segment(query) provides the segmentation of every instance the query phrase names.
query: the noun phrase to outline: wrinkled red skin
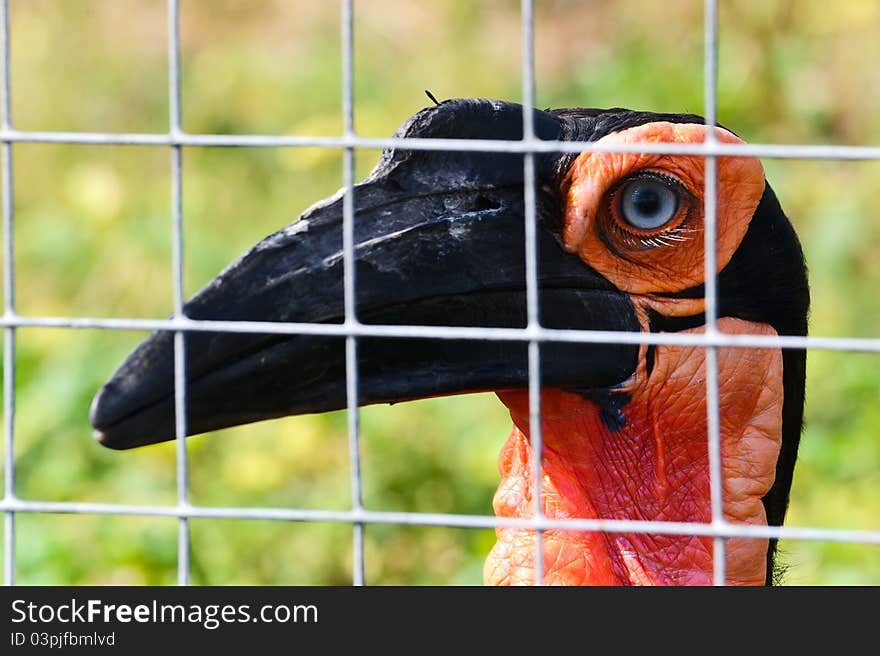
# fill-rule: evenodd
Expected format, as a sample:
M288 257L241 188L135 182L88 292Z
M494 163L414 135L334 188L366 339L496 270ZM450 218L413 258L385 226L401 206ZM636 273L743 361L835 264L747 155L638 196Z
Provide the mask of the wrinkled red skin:
M641 350L637 371L620 389L629 398L616 421L603 422L600 405L575 394L554 390L542 391L542 510L547 518L603 518L710 523L712 518L709 484L705 359L704 348L660 345L655 349L653 370L647 372L645 345ZM699 285L705 280L704 219L705 159L698 156L589 151L577 156L564 180L563 245L631 298L644 331L649 331L649 310L664 316L697 316L704 311L704 300L677 297L675 293ZM762 499L773 484L781 440L783 392L780 350L718 349L723 514L730 523L767 524ZM543 533L545 584L710 584L713 579L713 539L709 537L549 530ZM720 272L730 260L747 231L766 184L759 160L748 157L726 157L717 159L716 270ZM493 502L497 516L522 518L534 516L533 471L527 391L499 392L515 424L500 457L502 479ZM640 230L622 218L617 195L620 181L640 172L659 174L684 188L676 215L654 230ZM498 540L487 561L483 577L488 584L528 584L535 581L535 531L499 527ZM703 143L708 129L705 125L655 122L608 134L596 144L618 146L660 143ZM726 577L729 584L764 584L768 540L736 538L726 541ZM717 328L726 333L775 335L770 326L722 317ZM715 128L715 137L722 143L743 143L727 130Z
M705 388L705 353L701 347L658 346L650 377L642 366L626 389L631 398L622 411L626 426L614 432L602 420L598 403L558 390L542 392L542 509L547 518L608 518L709 523L711 518ZM724 517L732 523L767 525L761 500L773 483L781 438L782 378L781 351L766 349L718 349L721 422ZM566 585L687 585L712 584L713 539L709 537L548 530L544 534L544 583ZM501 482L494 499L495 514L502 517L532 517L534 512L532 451L528 438L528 392L516 391L498 393L513 417L514 428L500 456ZM484 578L487 585L528 584L534 583L535 531L498 528L498 540L485 565ZM738 538L727 540L726 569L728 584L763 584L765 580L767 540ZM729 333L776 334L764 325L726 318L719 321L719 329Z

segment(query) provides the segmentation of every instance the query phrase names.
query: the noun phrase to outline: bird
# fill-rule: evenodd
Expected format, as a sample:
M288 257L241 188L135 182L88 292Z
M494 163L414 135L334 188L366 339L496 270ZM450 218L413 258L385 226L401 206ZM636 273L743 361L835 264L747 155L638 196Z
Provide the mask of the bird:
M509 411L514 426L499 456L500 482L491 504L498 518L533 518L538 495L543 516L554 521L575 518L712 523L707 415L707 350L694 341L604 343L544 340L540 342L541 490L537 494L529 403L528 340L452 339L363 335L357 338L358 404L364 405L493 390ZM721 144L743 144L736 134L699 116L623 109L530 109L535 139L586 142L597 146L578 152L553 152L548 146L533 154L537 296L540 326L548 329L615 331L639 334L700 334L706 330L704 239L706 158L700 155L637 151L640 145L701 144L711 135ZM356 316L361 324L524 328L529 326L523 152L387 148L368 177L353 187L353 251ZM189 435L282 416L330 411L347 407L344 334L266 334L201 330L185 332L186 430ZM806 350L778 348L771 338L761 348L716 348L723 516L731 525L780 526L785 519L803 422ZM716 328L724 334L768 336L808 334L809 286L804 256L795 231L755 157L737 154L717 157ZM295 322L337 324L345 322L344 189L255 245L183 305L184 316L194 320ZM548 529L540 532L544 572L536 573L537 530L500 521L482 573L486 585L711 585L714 542L712 536ZM126 358L94 397L89 414L97 441L111 449L127 449L174 438L174 336L162 329L150 335ZM522 140L525 108L513 102L460 97L435 104L408 118L394 135L400 138ZM724 584L773 585L782 576L775 537L726 537Z

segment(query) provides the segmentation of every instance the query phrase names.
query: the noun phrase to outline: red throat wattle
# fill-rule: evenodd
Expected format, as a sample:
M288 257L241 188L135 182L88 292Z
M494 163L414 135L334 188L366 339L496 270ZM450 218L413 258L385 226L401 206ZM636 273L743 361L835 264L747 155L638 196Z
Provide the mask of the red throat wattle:
M702 347L658 346L650 375L643 365L624 390L630 399L620 410L620 425L603 419L600 404L557 389L542 392L542 427L543 447L541 500L544 515L549 518L597 518L697 522L711 522L705 386L705 357ZM721 423L724 518L735 523L766 525L762 499L773 483L781 437L782 361L779 350L723 349L718 350ZM549 530L543 533L544 583L566 585L688 585L712 583L712 537ZM534 514L532 449L529 440L528 392L499 392L515 423L499 459L502 479L494 500L495 513L501 517L531 518ZM498 528L497 541L484 567L485 583L497 585L534 583L535 530ZM734 538L727 541L726 568L728 584L764 584L766 572L767 539ZM776 334L764 325L726 318L719 321L719 328L729 333Z

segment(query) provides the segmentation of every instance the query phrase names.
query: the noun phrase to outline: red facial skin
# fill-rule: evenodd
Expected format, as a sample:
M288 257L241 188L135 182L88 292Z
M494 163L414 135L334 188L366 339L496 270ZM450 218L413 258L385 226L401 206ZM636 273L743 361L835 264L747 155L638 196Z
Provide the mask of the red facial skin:
M615 430L602 420L600 404L575 394L549 389L542 391L542 510L547 518L606 518L711 523L704 350L700 347L658 345L651 373L647 373L644 345L636 373L618 389L630 398L620 411L624 426ZM703 279L703 157L585 153L574 162L569 176L564 244L631 297L646 331L648 307L670 317L703 312L703 299L679 300L653 295L699 285ZM721 421L723 508L727 522L767 525L762 499L773 484L781 439L783 390L781 352L777 349L724 349L718 350ZM594 585L712 584L714 540L710 537L549 530L543 533L545 584ZM740 243L765 188L761 164L751 157L718 159L718 271L724 267ZM534 481L527 391L499 392L515 424L500 457L501 482L494 500L495 513L502 517L532 517ZM643 234L621 222L614 198L617 183L629 174L647 170L675 178L693 197L663 229ZM484 567L486 584L532 584L535 579L535 531L499 527L498 540ZM726 541L726 575L728 584L757 585L765 583L767 539L734 538ZM610 135L602 143L703 142L705 126L653 123ZM717 327L727 333L774 335L771 326L723 317ZM715 129L721 142L740 141L728 132ZM684 236L683 240L657 239L665 233Z
M705 387L705 354L701 347L658 346L654 368L649 377L642 366L629 390L633 397L622 410L627 425L615 432L604 424L597 403L557 389L542 392L542 510L547 518L606 518L710 523L711 519ZM767 525L761 500L773 483L780 443L782 398L782 362L780 350L719 349L719 361L724 515L728 522ZM712 584L712 537L607 533L549 530L544 533L545 583L577 585ZM499 392L516 425L500 456L502 479L493 503L496 514L502 517L532 517L534 512L532 451L528 438L528 392ZM488 584L526 584L534 582L535 531L499 528L498 541L485 565L484 576ZM767 540L735 538L727 541L726 568L728 584L763 584L765 580ZM718 326L726 332L773 334L772 329L734 319L721 319Z

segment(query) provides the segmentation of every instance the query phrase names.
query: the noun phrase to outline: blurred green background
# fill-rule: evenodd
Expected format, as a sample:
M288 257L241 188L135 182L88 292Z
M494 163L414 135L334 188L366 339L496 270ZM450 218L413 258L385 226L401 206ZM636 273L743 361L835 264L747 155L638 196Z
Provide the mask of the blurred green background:
M26 316L165 317L171 309L170 154L164 148L20 144L14 145L16 310ZM750 142L880 144L880 5L874 0L849 0L830 9L827 1L720 0L719 118ZM187 132L337 135L342 129L339 3L319 0L184 0L181 4L182 112ZM12 121L21 130L165 132L168 123L165 2L156 0L10 0ZM86 416L92 395L143 334L123 331L20 329L17 333L16 493L23 499L159 504L176 503L173 443L119 453L94 444ZM362 136L389 136L404 119L427 104L423 88L441 98L469 96L521 99L519 0L356 0L355 47L356 128ZM536 1L537 104L541 106L622 106L672 112L702 112L702 0ZM492 394L367 408L362 411L364 496L370 509L487 514L498 478L495 458L510 428L506 411ZM765 160L767 174L805 243L813 289L812 334L880 337L880 217L877 213L880 163ZM185 273L189 295L245 249L341 186L342 157L335 149L186 149L184 155ZM880 530L880 369L876 355L818 352L809 353L806 427L793 490L788 525ZM262 423L189 440L193 504L346 509L350 504L346 418L343 412ZM174 519L20 513L16 518L16 580L26 584L173 584L176 580L176 523ZM352 528L338 524L192 520L192 581L202 584L348 584L351 579ZM366 531L366 577L370 584L478 584L483 560L494 540L493 532L370 525ZM880 549L864 545L788 541L781 545L789 584L880 584ZM359 178L371 170L378 152L357 152Z

